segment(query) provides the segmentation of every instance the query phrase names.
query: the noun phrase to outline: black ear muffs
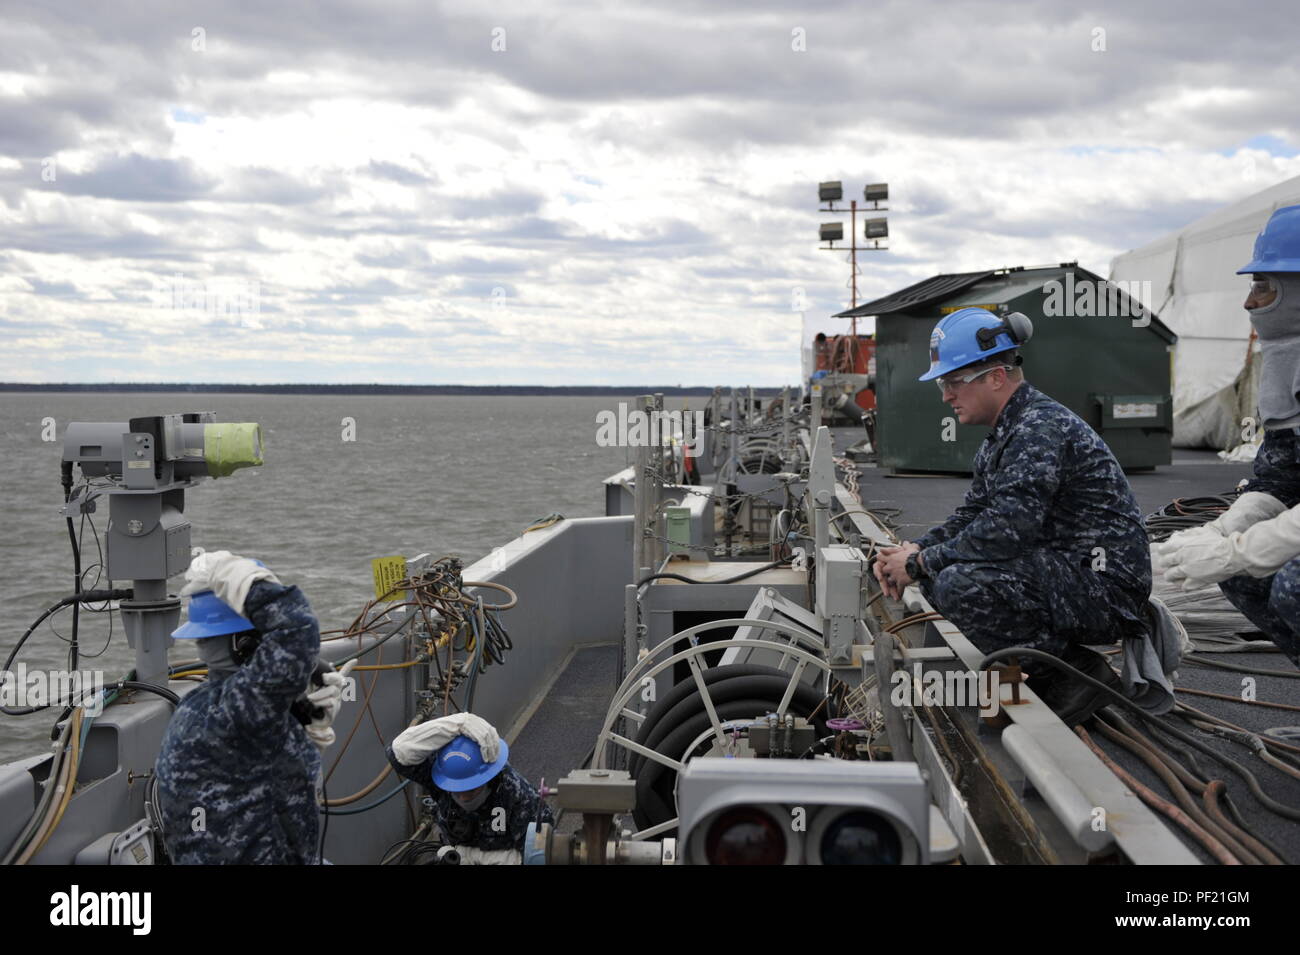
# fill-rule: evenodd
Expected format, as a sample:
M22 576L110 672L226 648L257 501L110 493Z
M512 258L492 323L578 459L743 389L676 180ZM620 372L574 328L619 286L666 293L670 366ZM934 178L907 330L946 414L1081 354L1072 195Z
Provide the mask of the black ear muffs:
M990 350L995 346L997 337L1002 334L1007 334L1015 346L1023 344L1031 338L1033 333L1033 326L1029 318L1022 313L1014 312L1000 318L1000 325L980 328L976 333L976 339L982 351Z
M1032 338L1033 328L1031 320L1021 312L1014 312L1004 317L1003 321L1009 330L1012 339L1018 346L1027 342Z
M260 644L261 634L256 630L249 630L232 635L231 655L237 665L242 666L252 657Z

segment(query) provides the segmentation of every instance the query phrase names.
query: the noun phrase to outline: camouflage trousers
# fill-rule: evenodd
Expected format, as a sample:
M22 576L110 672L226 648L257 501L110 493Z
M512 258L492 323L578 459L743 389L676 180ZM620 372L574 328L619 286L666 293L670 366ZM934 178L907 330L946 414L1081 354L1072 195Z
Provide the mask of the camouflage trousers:
M1112 644L1127 634L1146 627L1146 596L1122 587L1086 566L1074 566L1062 553L1040 549L1010 560L991 562L966 562L949 565L933 577L921 580L921 589L927 600L985 654L1009 647L1030 647L1060 656L1071 644Z
M1300 557L1290 561L1271 577L1259 578L1243 575L1221 582L1220 587L1227 599L1267 636L1295 665L1300 666Z

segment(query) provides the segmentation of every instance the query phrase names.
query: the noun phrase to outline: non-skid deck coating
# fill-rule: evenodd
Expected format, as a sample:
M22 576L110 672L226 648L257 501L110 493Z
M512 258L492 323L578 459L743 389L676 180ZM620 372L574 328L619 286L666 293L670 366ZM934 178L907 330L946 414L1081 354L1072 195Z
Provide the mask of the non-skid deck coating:
M615 678L620 646L612 644L577 648L532 715L511 744L510 765L536 786L543 778L553 788L557 781L572 770L583 766L601 728L607 709L616 689Z

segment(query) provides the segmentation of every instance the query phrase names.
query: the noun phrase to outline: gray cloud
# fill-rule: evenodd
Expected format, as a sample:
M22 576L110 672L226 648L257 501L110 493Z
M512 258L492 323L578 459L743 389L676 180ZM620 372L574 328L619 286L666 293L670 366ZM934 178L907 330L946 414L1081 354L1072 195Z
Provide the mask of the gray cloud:
M374 177L412 186L433 183L433 179L423 174L416 172L396 163L391 162L371 160L366 171Z
M1224 157L1263 132L1300 147L1293 105L1300 35L1291 6L1276 0L1241 9L1201 0L1063 7L1049 0L856 4L837 0L803 8L776 0L720 0L702 11L694 0L657 0L624 9L576 0L561 10L523 5L471 12L406 0L376 6L342 0L284 5L150 1L108 7L10 0L0 32L0 73L26 78L20 91L0 85L2 274L24 278L34 291L9 297L5 321L57 324L113 337L103 315L87 321L85 299L116 301L113 322L148 300L147 276L261 280L265 313L320 340L413 336L415 304L428 300L439 335L499 336L483 311L494 287L509 288L511 317L545 315L555 332L523 354L536 373L581 342L640 373L661 359L696 360L664 345L675 339L763 363L793 359L746 336L750 316L788 314L789 287L803 286L814 309L839 310L847 297L843 256L815 251L817 179L841 178L852 195L867 181L892 180L891 252L866 258L860 289L892 290L938 271L1021 263L969 260L1023 254L1030 263L1133 248L1217 206L1296 173L1297 165L1266 157L1253 180ZM246 127L276 132L279 123L300 124L326 145L307 164L277 165L294 144L249 156L229 147ZM661 325L629 322L629 336L602 338L630 295L654 298L665 310ZM382 130L329 126L352 102L385 118ZM622 177L645 168L636 215L615 204L635 198ZM214 317L211 327L233 342L249 332L237 319ZM58 157L58 180L41 180L41 159ZM72 174L73 151L91 157L87 173ZM206 29L206 51L191 49L193 27ZM342 375L305 352L293 361ZM506 50L491 50L495 27L505 29ZM10 359L23 369L42 358L25 352ZM792 50L793 30L804 30L806 51Z
M205 175L189 160L172 160L131 154L108 157L86 173L72 173L60 168L55 182L49 187L68 194L133 201L154 202L174 202L202 198L214 189L215 182Z

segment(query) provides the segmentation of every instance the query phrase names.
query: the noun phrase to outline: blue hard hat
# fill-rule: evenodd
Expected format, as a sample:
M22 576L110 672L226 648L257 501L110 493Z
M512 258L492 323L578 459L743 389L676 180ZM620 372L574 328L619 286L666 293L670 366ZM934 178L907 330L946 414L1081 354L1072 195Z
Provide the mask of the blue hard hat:
M957 310L946 316L936 324L930 340L931 367L917 380L928 381L996 354L1017 348L1032 336L1032 325L1027 317L1017 312L1003 318L983 308L967 307Z
M431 775L433 783L441 789L450 792L463 792L477 788L497 776L507 763L509 747L504 739L500 740L498 758L490 764L483 759L479 745L464 735L460 735L442 748L434 761Z
M230 634L256 629L253 624L230 607L211 591L201 591L190 598L188 621L172 633L172 637L178 639L197 639Z
M1275 210L1264 228L1257 236L1251 262L1237 270L1237 274L1279 272L1300 272L1300 205L1293 205Z

